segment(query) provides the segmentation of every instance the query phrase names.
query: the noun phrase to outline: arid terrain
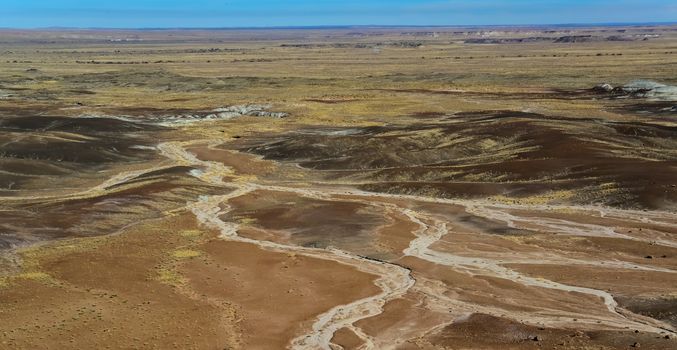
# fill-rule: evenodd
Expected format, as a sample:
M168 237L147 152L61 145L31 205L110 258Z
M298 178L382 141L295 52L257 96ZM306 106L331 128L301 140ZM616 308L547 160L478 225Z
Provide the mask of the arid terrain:
M334 28L258 30L0 30L0 349L677 349L677 26L565 27Z

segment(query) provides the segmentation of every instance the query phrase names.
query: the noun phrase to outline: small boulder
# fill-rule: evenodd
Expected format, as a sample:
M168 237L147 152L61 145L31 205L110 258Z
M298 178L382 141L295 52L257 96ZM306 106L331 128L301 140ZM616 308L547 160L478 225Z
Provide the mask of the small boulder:
M615 88L611 85L607 83L603 83L595 86L592 90L596 92L603 93L608 93L613 91L614 89Z

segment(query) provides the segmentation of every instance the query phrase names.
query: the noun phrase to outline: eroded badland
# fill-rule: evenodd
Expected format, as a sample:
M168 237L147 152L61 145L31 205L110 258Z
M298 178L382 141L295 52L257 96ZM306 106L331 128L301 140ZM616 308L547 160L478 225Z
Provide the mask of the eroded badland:
M284 349L582 349L677 349L677 26L638 26L585 28L359 28L303 30L0 31L0 349Z

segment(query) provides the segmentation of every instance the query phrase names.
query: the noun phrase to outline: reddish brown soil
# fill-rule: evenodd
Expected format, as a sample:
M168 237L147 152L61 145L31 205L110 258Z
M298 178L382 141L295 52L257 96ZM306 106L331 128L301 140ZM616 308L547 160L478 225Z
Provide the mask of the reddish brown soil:
M291 339L307 331L314 321L314 317L338 305L379 293L378 288L372 284L374 276L358 272L353 268L335 262L282 253L264 251L251 244L216 241L211 241L200 247L206 255L204 260L194 260L184 265L182 271L188 278L190 287L200 296L219 303L226 303L236 309L241 319L238 323L243 332L243 340L245 348L267 349L283 349Z

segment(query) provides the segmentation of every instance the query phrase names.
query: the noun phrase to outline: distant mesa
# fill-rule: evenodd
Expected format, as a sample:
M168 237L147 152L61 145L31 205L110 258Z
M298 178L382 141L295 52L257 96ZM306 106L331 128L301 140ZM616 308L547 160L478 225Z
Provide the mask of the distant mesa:
M556 43L571 43L588 42L593 41L595 38L591 35L572 35L568 36L564 36L560 37L553 41Z
M618 35L604 36L582 35L566 35L557 37L549 36L537 36L510 38L493 37L491 38L471 38L464 40L464 43L469 44L510 44L547 42L552 43L584 43L593 42L616 41L626 41L647 40L653 38L660 37L657 35Z

